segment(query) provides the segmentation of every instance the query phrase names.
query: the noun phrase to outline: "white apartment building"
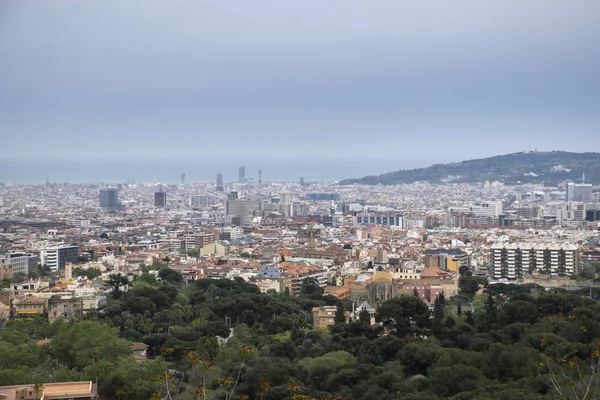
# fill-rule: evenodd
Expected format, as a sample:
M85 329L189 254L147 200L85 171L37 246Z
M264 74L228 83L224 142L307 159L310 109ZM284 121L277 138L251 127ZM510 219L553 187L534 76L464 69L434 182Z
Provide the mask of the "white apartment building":
M470 213L471 213L477 216L484 217L497 217L502 214L503 210L502 202L498 201L487 201L482 203L478 205L474 205L470 206Z
M491 246L493 268L492 273L493 279L497 279L516 280L521 278L526 274L533 272L549 274L556 274L560 276L568 276L577 273L578 257L578 249L577 245L565 243L497 243Z

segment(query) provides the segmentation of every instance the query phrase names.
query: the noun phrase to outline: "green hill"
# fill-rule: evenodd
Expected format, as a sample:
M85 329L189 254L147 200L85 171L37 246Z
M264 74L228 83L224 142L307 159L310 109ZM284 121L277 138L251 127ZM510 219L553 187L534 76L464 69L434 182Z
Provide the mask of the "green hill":
M600 184L600 153L589 152L585 153L576 153L559 151L549 152L524 152L446 164L438 164L425 168L395 171L379 175L341 181L340 184L346 185L355 183L373 185L380 184L387 185L427 181L433 183L456 182L470 182L499 181L508 184L531 183L544 183L549 186L570 179L577 182L581 182L582 175L585 174L586 183Z

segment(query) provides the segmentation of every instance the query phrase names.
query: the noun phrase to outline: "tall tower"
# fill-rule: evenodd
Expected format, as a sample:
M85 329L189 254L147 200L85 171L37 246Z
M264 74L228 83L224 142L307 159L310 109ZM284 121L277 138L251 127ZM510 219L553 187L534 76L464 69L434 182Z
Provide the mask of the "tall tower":
M300 186L303 187L304 187L305 184L304 177L301 177L300 180Z
M161 185L158 190L154 193L154 199L155 207L165 207L166 205L166 192L165 192L163 187Z
M241 182L245 181L245 168L246 167L242 166L240 167L239 168L239 181Z
M181 173L181 185L185 185L185 175L186 175L185 173Z
M258 181L259 186L263 185L262 184L262 170L259 170L258 172L259 176Z
M223 178L223 174L222 173L218 173L216 177L216 191L223 192L224 190Z
M118 195L118 189L114 188L102 188L99 192L99 199L100 207L105 208L109 210L114 210L122 208L122 204L119 202Z

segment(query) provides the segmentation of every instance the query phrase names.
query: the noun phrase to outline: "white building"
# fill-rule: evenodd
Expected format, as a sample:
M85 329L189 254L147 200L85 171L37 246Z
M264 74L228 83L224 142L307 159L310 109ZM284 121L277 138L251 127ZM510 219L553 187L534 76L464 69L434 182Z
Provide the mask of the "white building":
M577 273L578 257L578 248L575 244L559 243L497 243L491 246L493 267L492 273L493 279L499 279L516 280L521 278L526 274L533 272L549 274L556 274L560 276L568 276Z
M26 275L31 271L37 269L39 260L38 256L28 253L17 252L9 253L0 256L0 264L11 265L13 277L17 273L22 273Z
M64 244L62 245L54 246L42 249L40 253L40 262L42 265L46 265L53 271L64 270L67 262L76 263L78 258L78 253L79 247L76 245L68 245Z
M470 213L471 213L477 216L486 217L497 217L502 214L503 210L502 202L498 201L490 201L486 202L482 202L481 204L477 205L470 206Z

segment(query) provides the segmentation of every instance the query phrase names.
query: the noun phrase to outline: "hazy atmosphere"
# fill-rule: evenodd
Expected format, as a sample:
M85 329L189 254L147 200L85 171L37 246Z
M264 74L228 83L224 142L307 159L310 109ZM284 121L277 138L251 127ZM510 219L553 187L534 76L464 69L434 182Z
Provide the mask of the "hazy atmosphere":
M10 168L33 160L49 167L52 160L147 161L158 157L175 171L195 163L227 160L226 165L253 164L288 159L322 165L367 165L366 170L340 171L325 178L339 178L526 150L599 150L600 106L600 30L597 1L496 1L490 2L346 1L135 1L3 1L0 5L0 136L11 152L4 152L0 175L14 176ZM218 171L208 169L206 180ZM303 173L295 170L289 179Z

